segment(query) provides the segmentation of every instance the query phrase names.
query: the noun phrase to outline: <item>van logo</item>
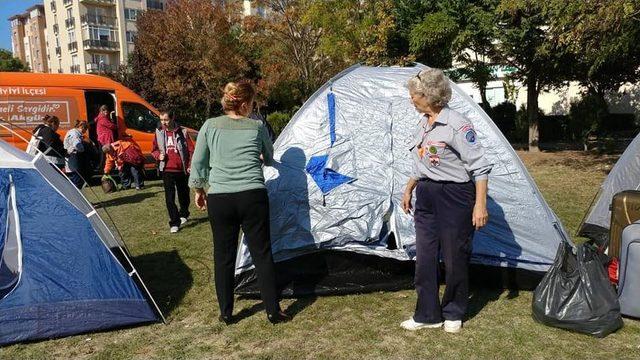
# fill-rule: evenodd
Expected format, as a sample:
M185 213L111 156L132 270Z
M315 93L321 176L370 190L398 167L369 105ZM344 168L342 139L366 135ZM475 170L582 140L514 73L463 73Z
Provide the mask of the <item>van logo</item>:
M18 87L0 87L0 95L33 96L44 96L48 93L46 88L40 88Z
M0 117L7 119L10 123L21 126L27 126L41 123L45 115L54 115L59 118L61 124L70 124L71 121L69 101L60 100L44 101L29 101L12 100L8 101L0 101Z

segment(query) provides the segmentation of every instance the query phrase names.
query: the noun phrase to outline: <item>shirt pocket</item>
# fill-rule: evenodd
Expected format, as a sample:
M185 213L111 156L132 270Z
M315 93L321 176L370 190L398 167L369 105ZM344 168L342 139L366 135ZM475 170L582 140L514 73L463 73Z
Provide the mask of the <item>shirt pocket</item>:
M432 167L436 167L440 165L443 158L446 152L447 144L443 142L431 141L425 141L420 149L422 154L421 161L427 166Z

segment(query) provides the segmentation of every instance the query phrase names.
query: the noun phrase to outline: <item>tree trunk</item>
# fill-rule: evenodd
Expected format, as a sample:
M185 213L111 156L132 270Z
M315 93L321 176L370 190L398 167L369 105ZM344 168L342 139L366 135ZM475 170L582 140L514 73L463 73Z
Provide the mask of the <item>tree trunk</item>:
M538 144L539 140L538 117L538 95L537 80L536 76L530 74L527 78L527 115L529 128L528 145L529 152L538 152L539 150Z
M486 95L487 84L485 83L479 83L478 86L481 98L481 100L482 106L485 111L489 111L491 108L491 106L488 101Z

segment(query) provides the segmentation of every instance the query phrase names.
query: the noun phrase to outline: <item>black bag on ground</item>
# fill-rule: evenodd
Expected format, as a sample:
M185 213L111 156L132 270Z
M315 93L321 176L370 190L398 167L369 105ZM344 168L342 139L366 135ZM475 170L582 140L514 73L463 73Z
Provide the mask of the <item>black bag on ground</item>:
M618 299L615 291L609 281L603 265L605 255L599 252L590 244L583 244L577 247L577 254L572 253L573 248L570 244L562 242L559 247L554 263L535 290L533 296L532 308L533 318L543 324L568 330L584 333L598 337L604 337L617 330L623 326Z

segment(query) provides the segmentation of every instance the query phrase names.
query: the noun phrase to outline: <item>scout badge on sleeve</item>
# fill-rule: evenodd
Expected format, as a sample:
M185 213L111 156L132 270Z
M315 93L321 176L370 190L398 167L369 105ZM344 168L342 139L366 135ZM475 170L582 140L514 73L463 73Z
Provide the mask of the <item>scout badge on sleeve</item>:
M460 131L463 133L466 140L469 144L473 145L477 142L477 137L476 133L471 125L465 125Z

